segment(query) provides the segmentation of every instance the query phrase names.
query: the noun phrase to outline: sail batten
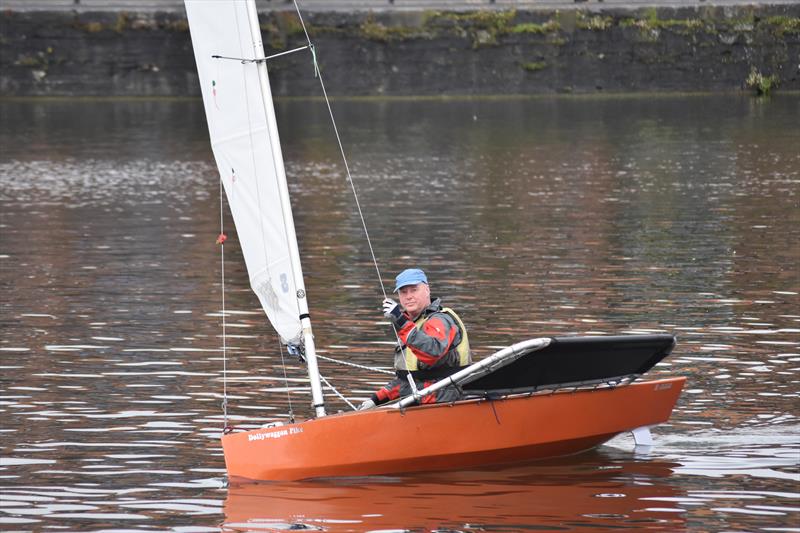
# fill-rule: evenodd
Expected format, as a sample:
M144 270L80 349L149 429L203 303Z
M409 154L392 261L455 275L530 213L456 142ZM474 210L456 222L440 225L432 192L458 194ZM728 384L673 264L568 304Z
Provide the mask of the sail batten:
M257 63L217 59L211 56L246 57L254 54L254 40L251 33L247 2L226 0L185 0L186 8L213 152L239 238L252 288L271 323L285 343L303 344L303 328L299 317L304 311L297 295L304 294L302 279L298 281L295 272L300 270L293 263L294 230L288 231L281 195L281 180L285 180L282 155L275 128L270 128L269 121L275 119L271 109L267 109L262 96Z

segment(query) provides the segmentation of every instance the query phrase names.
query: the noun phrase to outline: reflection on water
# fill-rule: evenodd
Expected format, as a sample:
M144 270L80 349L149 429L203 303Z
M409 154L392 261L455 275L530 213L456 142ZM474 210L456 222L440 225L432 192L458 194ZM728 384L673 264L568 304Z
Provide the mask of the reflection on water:
M653 375L686 375L690 380L671 422L654 430L657 444L648 457L634 456L630 437L620 437L598 452L540 464L468 472L224 488L224 466L218 440L222 419L222 375L218 189L199 101L0 101L0 251L3 297L0 301L0 525L5 529L170 529L183 530L314 528L335 531L448 528L462 530L580 529L745 530L797 527L799 469L798 379L800 356L800 240L798 96L781 95L768 101L734 97L564 98L505 100L334 102L384 281L411 263L427 269L434 292L463 314L478 356L526 336L671 331L680 337L676 351ZM321 103L279 102L278 111L317 341L323 355L369 365L389 365L388 332L379 311L381 293ZM281 349L251 294L230 220L226 213L226 290L229 417L240 428L311 413L303 367ZM322 372L348 399L361 400L386 378L323 361ZM333 411L348 407L331 393L327 398Z
M679 529L685 521L676 503L682 501L675 489L658 482L660 478L668 477L676 465L658 461L644 461L616 458L609 454L589 453L578 462L573 459L538 463L534 466L497 468L474 471L421 474L415 476L360 478L306 482L234 485L229 488L225 506L225 529L246 531L258 528L277 531L290 525L328 531L403 530L428 531L438 529L457 531L517 531L522 529L555 530L608 527L667 531Z

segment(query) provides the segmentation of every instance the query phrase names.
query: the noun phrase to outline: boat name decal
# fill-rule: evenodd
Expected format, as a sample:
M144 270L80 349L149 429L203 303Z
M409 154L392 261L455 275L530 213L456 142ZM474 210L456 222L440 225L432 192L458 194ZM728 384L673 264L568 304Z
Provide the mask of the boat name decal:
M666 390L671 389L672 385L672 383L658 383L660 384L656 384L654 390L658 391L659 390Z
M289 435L298 434L303 432L303 428L294 427L289 428L285 429L263 433L248 434L248 441L254 441L272 439L276 439L284 437Z

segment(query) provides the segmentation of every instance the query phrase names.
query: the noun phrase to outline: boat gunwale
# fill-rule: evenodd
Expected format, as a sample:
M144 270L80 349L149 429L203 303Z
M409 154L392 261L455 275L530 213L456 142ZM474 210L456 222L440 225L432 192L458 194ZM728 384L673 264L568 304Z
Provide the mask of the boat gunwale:
M627 382L619 385L595 386L584 388L566 388L555 390L544 390L505 394L496 398L485 395L470 397L450 402L446 402L416 405L402 408L396 407L394 403L368 410L342 411L317 418L310 418L287 424L283 423L273 426L234 431L224 434L222 438L238 435L259 433L263 431L274 431L324 420L378 413L394 413L403 416L419 411L429 409L453 408L463 405L478 404L486 402L494 402L511 401L536 397L548 397L560 395L569 395L608 392L618 389L639 386L680 383L682 387L687 378L683 376L673 376L661 378Z

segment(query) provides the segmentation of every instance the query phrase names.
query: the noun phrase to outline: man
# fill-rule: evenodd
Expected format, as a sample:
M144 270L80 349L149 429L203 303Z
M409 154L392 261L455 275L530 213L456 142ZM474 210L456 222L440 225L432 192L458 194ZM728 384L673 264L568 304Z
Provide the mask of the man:
M394 323L400 343L395 352L395 367L397 377L380 389L361 405L360 409L367 409L412 394L412 390L408 378L409 373L414 380L417 390L422 389L472 363L466 328L455 312L442 306L440 299L431 300L429 284L425 273L419 269L406 269L397 276L394 292L399 295L399 303L387 297L383 303L384 316ZM449 387L421 399L422 404L457 400L461 394L455 388Z

